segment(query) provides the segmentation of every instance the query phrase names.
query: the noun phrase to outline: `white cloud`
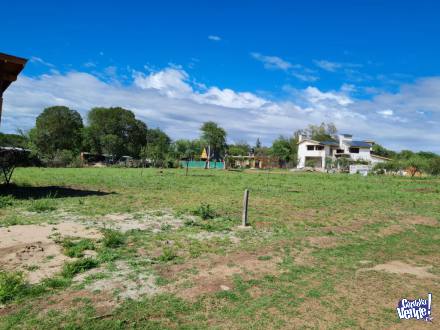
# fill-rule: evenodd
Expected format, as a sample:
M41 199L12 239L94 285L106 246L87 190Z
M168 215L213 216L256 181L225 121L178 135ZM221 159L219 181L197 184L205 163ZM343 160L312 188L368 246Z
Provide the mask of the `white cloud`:
M278 69L286 71L294 66L293 64L280 58L281 57L273 56L266 56L259 53L254 52L250 54L253 58L263 63L265 68L270 69Z
M209 35L208 38L209 40L216 41L220 41L223 39L219 36L215 35Z
M377 111L377 113L385 117L393 116L394 112L394 111L390 109L385 109L387 110L383 110Z
M315 60L314 62L318 67L322 69L330 72L334 72L338 69L342 67L342 65L341 63L333 62L325 60Z
M216 86L197 87L192 78L185 71L178 67L169 67L162 70L148 73L136 72L130 83L126 84L100 79L95 75L83 72L53 73L43 75L33 78L23 75L6 91L2 124L2 131L14 132L16 128L29 129L34 125L36 116L47 106L58 105L65 105L77 110L85 117L89 109L96 106L121 106L134 111L137 117L143 120L151 127L160 127L174 138L194 138L198 136L201 123L208 120L216 121L227 130L231 140L246 140L253 143L258 136L267 145L280 134L290 135L296 130L322 121L334 122L341 131L353 133L357 139L371 138L390 148L403 149L407 148L440 151L438 144L440 137L438 126L440 119L440 77L421 79L413 84L403 85L398 93L383 93L370 100L357 100L351 94L353 87L343 86L338 90L323 91L314 86L298 89L287 86L283 89L289 96L288 100L274 101L251 92L222 89Z
M40 64L47 67L52 68L56 67L53 64L46 61L39 57L33 56L30 58L30 62L33 63Z
M314 82L320 78L314 75L314 71L304 67L299 64L293 64L277 56L268 56L255 52L251 53L251 55L253 58L263 63L266 69L281 70L287 72L298 79L302 81L309 82Z

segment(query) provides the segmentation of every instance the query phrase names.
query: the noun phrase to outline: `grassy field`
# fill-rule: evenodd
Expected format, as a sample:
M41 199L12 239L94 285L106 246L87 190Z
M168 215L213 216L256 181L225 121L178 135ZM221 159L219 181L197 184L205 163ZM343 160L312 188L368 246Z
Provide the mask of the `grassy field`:
M8 238L27 230L30 236L19 245L12 240L0 249L3 270L0 277L0 328L41 329L59 328L80 329L113 329L128 328L151 329L290 329L313 328L351 329L406 328L435 328L439 314L440 280L440 178L368 177L306 173L249 171L191 170L186 177L184 170L130 169L55 169L19 168L14 175L15 187L0 190L0 237ZM424 298L432 291L434 323L411 320L399 321L395 309L400 298ZM239 229L243 192L247 187L250 191L249 218L252 229ZM48 240L46 230L56 232ZM41 242L32 242L41 235Z

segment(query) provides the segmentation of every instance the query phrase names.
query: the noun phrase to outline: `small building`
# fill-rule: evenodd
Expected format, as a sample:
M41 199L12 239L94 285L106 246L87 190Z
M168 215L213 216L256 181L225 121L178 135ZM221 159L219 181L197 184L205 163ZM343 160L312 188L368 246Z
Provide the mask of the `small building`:
M345 158L352 162L365 162L366 164L373 165L389 160L387 158L372 154L372 146L374 145L374 141L368 140L353 140L352 135L350 134L340 134L337 141L318 141L302 136L299 137L298 148L298 161L297 168L313 167L315 168L324 170L326 167L326 163L328 160L335 161L340 158Z
M237 155L235 156L227 156L228 162L227 160L229 166L235 168L242 168L263 169L276 168L280 168L280 163L278 158L269 156L261 155L256 155L250 154L246 156Z

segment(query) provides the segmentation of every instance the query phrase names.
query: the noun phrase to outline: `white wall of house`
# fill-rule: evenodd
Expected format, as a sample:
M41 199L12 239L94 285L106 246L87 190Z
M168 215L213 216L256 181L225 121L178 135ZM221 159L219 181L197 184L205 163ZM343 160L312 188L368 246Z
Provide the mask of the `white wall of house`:
M317 157L321 158L321 164L325 164L326 150L314 150L308 150L307 147L310 146L319 146L319 143L317 143L310 141L306 140L301 142L300 142L298 146L298 162L297 167L300 168L304 168L306 165L306 158L310 157L314 157L313 158Z
M323 170L325 167L325 161L326 157L330 157L335 160L336 146L323 145L316 141L315 141L301 137L298 144L298 162L297 167L302 168L306 167L307 160L308 158L313 159ZM372 156L370 147L354 147L359 149L359 153L351 153L350 148L353 140L351 135L339 135L339 149L343 150L345 155L349 155L350 158L355 161L365 161L373 165L387 160L373 155ZM315 146L320 146L324 150L315 150ZM308 146L314 146L314 150L308 150ZM317 159L318 157L322 160Z
M354 160L361 160L371 162L371 156L370 149L368 148L359 148L359 153L350 153L350 157Z

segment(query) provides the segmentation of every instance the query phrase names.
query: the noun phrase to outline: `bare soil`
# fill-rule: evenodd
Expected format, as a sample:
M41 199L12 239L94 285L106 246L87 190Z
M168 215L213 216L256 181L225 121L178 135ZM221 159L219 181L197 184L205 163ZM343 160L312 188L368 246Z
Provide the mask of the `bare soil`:
M23 271L30 283L36 283L45 278L51 277L60 271L65 261L72 259L62 254L62 247L55 242L58 239L65 237L77 237L95 239L101 238L101 234L98 230L88 228L84 225L73 222L62 222L62 223L51 225L47 224L41 225L17 225L4 228L0 228L0 263L3 269L14 271Z

